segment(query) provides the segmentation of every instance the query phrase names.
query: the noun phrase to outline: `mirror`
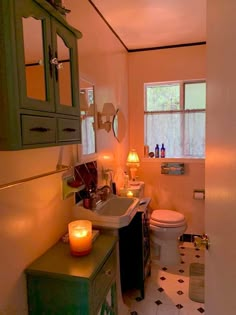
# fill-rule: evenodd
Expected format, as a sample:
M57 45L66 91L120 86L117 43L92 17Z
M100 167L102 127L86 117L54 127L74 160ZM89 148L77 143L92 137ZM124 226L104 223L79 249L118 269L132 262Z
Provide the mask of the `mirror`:
M36 99L44 101L46 100L46 86L45 77L44 54L43 49L42 26L42 21L32 17L22 18L23 28L24 45L25 65L27 95L29 98ZM37 41L38 45L32 45L32 28L34 31L34 37ZM31 84L36 81L38 84Z
M52 56L52 48L49 44L48 51L44 48L44 41L47 37L45 25L45 21L34 17L22 18L23 31L24 53L25 63L26 93L27 97L35 100L46 101L50 101L49 88L50 81L49 77L53 76L58 83L57 85L60 105L72 107L72 84L71 80L72 76L71 66L71 53L70 49L62 36L57 33L56 38L56 44L54 48L55 52ZM45 64L44 54L47 53L52 57L49 57L51 64ZM34 31L32 34L32 28Z
M59 64L58 65L56 71L56 78L58 82L59 86L59 103L64 105L65 106L72 106L72 97L71 72L70 49L67 47L63 39L57 34L57 56Z
M125 135L126 129L126 123L125 118L123 114L120 109L117 109L115 114L113 118L112 125L113 133L118 142L121 142L123 139Z
M80 102L81 120L82 142L82 155L94 154L96 151L96 147L95 126L95 113L96 109L95 102L95 98L94 85L86 80L82 78L80 78Z

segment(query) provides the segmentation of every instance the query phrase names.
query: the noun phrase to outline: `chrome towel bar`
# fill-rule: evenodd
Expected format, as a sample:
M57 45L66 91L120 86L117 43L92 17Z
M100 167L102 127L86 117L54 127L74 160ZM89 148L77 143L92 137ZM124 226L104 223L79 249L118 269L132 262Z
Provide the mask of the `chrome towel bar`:
M6 189L26 182L51 175L62 172L69 170L73 168L72 166L58 165L56 166L56 170L52 171L37 175L31 177L25 178L0 185L0 190Z

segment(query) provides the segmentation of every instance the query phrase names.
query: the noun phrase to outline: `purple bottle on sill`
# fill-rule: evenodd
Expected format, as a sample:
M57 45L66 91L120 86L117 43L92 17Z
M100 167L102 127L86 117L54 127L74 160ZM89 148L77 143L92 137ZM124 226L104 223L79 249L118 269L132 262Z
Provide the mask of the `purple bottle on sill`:
M165 150L164 143L162 143L161 150L161 158L165 158Z
M159 146L160 145L156 144L155 151L155 158L159 158Z

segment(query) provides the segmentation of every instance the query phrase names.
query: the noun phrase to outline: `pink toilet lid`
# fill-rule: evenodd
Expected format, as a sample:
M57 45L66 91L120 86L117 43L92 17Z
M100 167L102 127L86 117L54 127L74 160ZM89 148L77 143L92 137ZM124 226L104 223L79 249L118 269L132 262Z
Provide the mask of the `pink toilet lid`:
M150 222L152 225L163 226L179 226L185 224L185 219L184 215L176 211L170 210L154 210L151 215L151 219Z

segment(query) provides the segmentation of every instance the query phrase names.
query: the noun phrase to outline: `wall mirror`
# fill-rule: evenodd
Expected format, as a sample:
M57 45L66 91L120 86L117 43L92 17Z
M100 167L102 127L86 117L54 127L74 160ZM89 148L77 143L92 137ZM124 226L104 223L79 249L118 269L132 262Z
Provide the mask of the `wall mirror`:
M26 84L27 92L27 97L44 101L46 100L46 80L45 82L46 75L44 59L43 42L42 31L43 27L42 20L31 17L23 18L22 17L23 31L24 48L25 64ZM34 31L34 35L32 38L32 28ZM37 82L37 84L34 83Z
M121 110L119 109L117 109L115 114L113 118L112 125L113 133L118 142L121 142L123 139L125 135L126 131L126 123L125 118Z
M82 143L82 155L84 156L85 155L92 154L96 153L96 143L95 128L96 130L95 123L95 110L96 112L95 103L95 96L94 85L86 80L82 78L80 78L80 101L81 121Z

